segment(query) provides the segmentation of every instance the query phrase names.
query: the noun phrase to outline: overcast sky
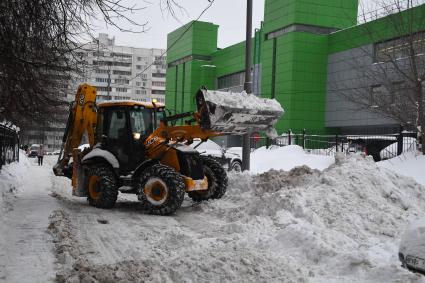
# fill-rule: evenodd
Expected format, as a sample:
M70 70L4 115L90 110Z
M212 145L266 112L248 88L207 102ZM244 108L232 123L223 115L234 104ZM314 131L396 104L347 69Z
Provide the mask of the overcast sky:
M197 17L209 4L208 0L175 0L179 3L186 9L186 13L177 11L178 20L169 15L165 12L161 12L161 8L159 4L160 0L139 1L137 0L127 0L126 4L135 5L139 7L147 7L132 15L133 19L140 23L148 22L147 27L150 29L143 33L139 34L129 33L124 33L113 27L106 27L104 24L98 23L98 32L103 32L115 37L117 45L123 45L135 47L156 48L166 48L166 37L168 33ZM245 26L246 0L215 0L211 8L204 14L200 20L205 21L212 22L219 25L218 46L225 47L245 40ZM259 28L264 16L264 0L253 0L254 5L253 28ZM364 5L369 9L375 0L361 0ZM129 25L124 22L119 23L128 29Z

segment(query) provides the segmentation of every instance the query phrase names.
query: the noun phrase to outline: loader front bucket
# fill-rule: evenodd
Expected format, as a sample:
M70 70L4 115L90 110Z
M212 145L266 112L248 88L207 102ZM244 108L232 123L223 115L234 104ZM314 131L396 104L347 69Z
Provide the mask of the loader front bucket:
M249 132L259 131L264 132L272 138L277 134L274 128L275 123L282 117L284 111L279 102L274 99L267 99L258 97L252 94L248 94L245 92L240 93L216 91L209 91L201 88L196 95L196 100L198 111L200 114L200 124L201 128L215 131L227 134L243 134Z

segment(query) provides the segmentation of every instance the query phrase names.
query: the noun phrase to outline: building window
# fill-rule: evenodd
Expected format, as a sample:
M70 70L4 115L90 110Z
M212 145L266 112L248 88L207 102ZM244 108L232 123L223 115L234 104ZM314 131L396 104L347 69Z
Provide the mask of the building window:
M97 90L98 91L107 92L108 91L108 87L96 86ZM109 87L109 91L112 91L112 89L113 88Z
M397 82L392 82L392 89L390 95L389 103L391 104L395 104L396 100L405 93L411 90L409 88L404 81L395 81Z
M132 59L132 55L131 54L119 53L113 53L112 52L111 57L121 58Z
M152 73L152 77L159 78L165 78L166 76L166 74L164 73Z
M129 80L127 79L115 79L115 83L118 84L129 84Z
M138 77L142 78L144 80L148 79L147 78L147 74L138 74Z
M130 100L131 98L130 97L122 96L114 96L114 100Z
M96 82L107 83L108 82L108 78L96 78Z
M93 65L104 66L111 66L115 63L114 62L108 61L98 61L94 60L93 63Z
M146 95L146 90L136 90L136 94L142 95Z
M237 73L236 73L224 76L218 78L218 89L223 89L230 88L238 86L244 86L245 74L244 72L239 72Z
M163 90L152 90L152 94L158 94L165 95L165 91Z
M152 81L152 86L163 87L165 87L165 82L159 81Z
M121 88L117 87L116 90L116 92L121 92L126 93L127 92L127 88Z
M136 82L136 86L141 86L141 82Z
M410 48L412 45L415 55L425 55L425 31L422 31L411 35L376 43L374 45L374 62L386 62L399 59L405 58L409 56Z
M370 94L369 103L370 107L378 107L377 103L381 97L383 93L383 88L381 84L376 84L378 85L372 85L370 88Z
M127 67L131 67L132 64L131 63L121 62L114 62L113 66L114 64L114 66Z
M131 75L131 71L126 71L114 70L113 73L115 75Z
M96 68L96 73L101 74L108 74L109 72L109 70L97 69Z
M160 66L165 65L166 59L163 57L159 56L155 56L155 61L154 59L153 65L157 65Z

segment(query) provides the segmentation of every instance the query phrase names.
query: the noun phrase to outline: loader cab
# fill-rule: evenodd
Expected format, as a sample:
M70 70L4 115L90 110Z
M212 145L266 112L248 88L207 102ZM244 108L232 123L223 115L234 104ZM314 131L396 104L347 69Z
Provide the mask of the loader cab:
M134 101L122 102L117 102L110 101L98 104L98 117L95 143L100 143L102 148L112 153L118 160L120 164L120 171L124 174L133 170L145 159L144 154L144 147L143 142L159 125L159 120L163 117L164 111L164 106L153 107L152 103L143 103Z

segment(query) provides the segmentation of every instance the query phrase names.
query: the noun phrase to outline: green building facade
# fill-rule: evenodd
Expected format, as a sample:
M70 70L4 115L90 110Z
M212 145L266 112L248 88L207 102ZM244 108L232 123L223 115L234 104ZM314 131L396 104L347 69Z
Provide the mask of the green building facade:
M277 99L285 109L285 115L276 126L279 133L289 130L307 129L323 133L337 131L344 127L361 127L370 122L376 125L391 125L395 122L378 117L340 111L342 102L334 99L329 83L345 78L349 80L349 70L334 71L339 68L340 62L346 60L359 48L367 46L373 49L373 44L401 36L400 31L392 29L387 23L388 17L402 17L400 13L357 26L358 0L266 0L264 19L261 27L256 30L253 40L253 57L254 93L263 97ZM166 106L177 113L195 110L194 95L202 85L210 89L218 89L240 91L244 83L245 51L245 41L222 49L217 48L218 26L212 23L200 22L192 22L181 27L168 35L168 45L166 89ZM425 22L420 20L425 14L425 5L401 13L411 13L418 20L413 28L417 31L425 30ZM370 120L362 121L350 118L350 114L365 117Z

